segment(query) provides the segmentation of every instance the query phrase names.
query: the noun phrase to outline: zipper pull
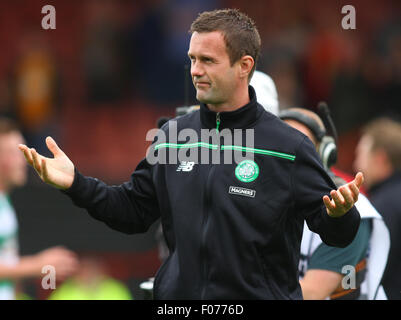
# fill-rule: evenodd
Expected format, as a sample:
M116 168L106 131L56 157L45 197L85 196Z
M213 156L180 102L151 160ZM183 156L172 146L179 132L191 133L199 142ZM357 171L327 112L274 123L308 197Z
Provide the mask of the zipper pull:
M220 119L220 112L217 112L216 117L216 132L219 133L219 129L220 123L221 122Z

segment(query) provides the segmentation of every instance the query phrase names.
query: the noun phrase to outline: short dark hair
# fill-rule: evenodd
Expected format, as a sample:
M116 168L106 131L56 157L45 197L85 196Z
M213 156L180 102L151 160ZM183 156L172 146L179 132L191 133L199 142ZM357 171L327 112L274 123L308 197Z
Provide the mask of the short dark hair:
M363 134L371 137L373 141L372 150L380 149L384 150L388 157L388 158L394 169L401 169L401 124L395 121L384 117L376 119L365 125L362 131Z
M259 33L253 20L243 13L236 9L219 9L221 10L207 11L199 14L197 18L192 24L189 31L191 33L197 32L199 33L219 31L223 34L229 58L232 65L242 57L249 54L254 60L255 63L249 75L248 80L250 80L256 67L259 56L261 44L261 41Z

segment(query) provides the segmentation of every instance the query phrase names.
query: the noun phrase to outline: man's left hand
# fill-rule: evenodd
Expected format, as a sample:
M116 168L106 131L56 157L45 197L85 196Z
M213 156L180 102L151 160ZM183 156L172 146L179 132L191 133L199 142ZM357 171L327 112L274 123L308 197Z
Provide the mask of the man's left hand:
M323 198L323 201L326 207L327 213L332 217L341 217L350 210L358 199L359 194L359 190L364 180L363 174L360 172L358 172L354 180L342 186L337 190L332 190L330 193L332 200L326 194Z

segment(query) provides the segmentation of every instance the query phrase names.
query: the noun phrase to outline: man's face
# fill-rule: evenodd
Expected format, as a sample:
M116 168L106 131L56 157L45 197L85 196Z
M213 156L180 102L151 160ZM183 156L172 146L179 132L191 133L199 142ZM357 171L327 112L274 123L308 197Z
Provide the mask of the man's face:
M236 63L231 66L222 32L217 31L204 33L194 32L192 35L188 55L191 60L191 72L192 80L196 90L196 97L198 101L208 104L217 106L230 103L230 100L238 85L239 78L238 73L239 70Z
M14 131L9 133L0 135L0 185L7 190L15 186L21 186L25 184L27 177L27 166L23 155L18 148L18 144L25 143L23 137L18 131Z

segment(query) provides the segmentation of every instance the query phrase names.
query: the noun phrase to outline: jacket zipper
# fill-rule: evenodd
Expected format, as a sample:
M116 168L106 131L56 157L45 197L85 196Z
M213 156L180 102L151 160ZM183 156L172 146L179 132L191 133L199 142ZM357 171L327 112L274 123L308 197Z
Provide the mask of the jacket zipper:
M207 281L207 270L206 241L207 229L209 218L210 196L210 187L212 179L211 180L212 172L216 167L212 166L209 172L208 177L206 182L205 201L205 208L204 215L202 223L202 227L201 248L201 259L202 263L201 272L202 277L201 280L202 281L201 288L201 299L204 300L205 298L205 293Z
M216 132L219 133L220 121L221 123L220 116L220 112L217 112L216 115Z
M215 168L212 163L212 166L209 172L206 183L205 200L205 209L204 216L202 224L201 250L202 272L201 296L202 301L205 297L205 293L207 282L207 268L206 245L206 240L207 230L209 219L209 210L211 201L210 196L211 190L210 190L212 178L212 174ZM221 121L219 111L216 115L216 133L219 134L219 129ZM220 152L220 140L219 143L219 147L217 152Z

